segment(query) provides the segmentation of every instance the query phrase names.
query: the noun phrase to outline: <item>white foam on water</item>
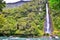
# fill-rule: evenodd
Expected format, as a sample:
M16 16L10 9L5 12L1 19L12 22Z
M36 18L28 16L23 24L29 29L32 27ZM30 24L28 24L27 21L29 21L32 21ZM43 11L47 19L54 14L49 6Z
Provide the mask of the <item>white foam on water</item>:
M25 40L29 40L31 39L27 39Z

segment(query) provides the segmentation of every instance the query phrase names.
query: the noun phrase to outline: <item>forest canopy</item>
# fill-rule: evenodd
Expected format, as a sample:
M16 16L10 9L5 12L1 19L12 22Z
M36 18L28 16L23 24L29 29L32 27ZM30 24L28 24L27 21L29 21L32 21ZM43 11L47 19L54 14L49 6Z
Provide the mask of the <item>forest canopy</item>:
M31 2L28 2L24 4L21 6L14 8L5 8L3 9L1 14L0 15L0 34L4 34L13 35L20 34L18 35L22 34L26 35L31 35L32 36L33 34L33 37L39 36L38 37L43 35L44 33L44 28L43 30L44 26L44 23L46 14L45 1L46 0L36 0L38 1L35 0ZM54 28L54 32L52 33L59 35L60 37L60 11L59 13L60 5L59 7L60 3L59 5L60 1L58 0L59 1L55 0L49 0L49 4L50 14L52 20L53 26L52 27ZM0 10L1 8L1 4L0 5ZM0 4L1 2L2 2L1 0ZM29 36L25 36L27 37ZM3 8L3 7L2 6L2 8ZM52 10L53 10L53 11L52 12Z

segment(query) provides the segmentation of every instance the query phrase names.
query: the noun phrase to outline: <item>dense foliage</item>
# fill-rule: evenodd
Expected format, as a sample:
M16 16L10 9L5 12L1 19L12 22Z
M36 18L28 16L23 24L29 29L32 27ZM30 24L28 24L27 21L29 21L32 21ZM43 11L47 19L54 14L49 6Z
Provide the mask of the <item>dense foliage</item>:
M50 0L49 3L50 1L50 6L51 8L56 10L60 10L60 0Z
M0 26L1 24L0 29L1 32L0 33L9 34L10 35L19 34L20 35L21 34L33 36L39 36L43 35L43 29L44 23L44 19L45 15L44 17L45 13L45 10L43 2L45 1L41 1L41 2L40 4L40 0L36 1L37 0L30 2L26 3L19 7L15 8L11 8L3 9L3 11L1 15L0 16L1 16L0 19L1 20L0 23L1 21ZM40 10L40 8L41 8L41 9ZM26 35L26 37L27 37L27 36Z
M49 4L51 15L53 20L53 24L54 32L52 33L59 35L60 37L60 0L49 0Z
M2 12L2 14L0 14L0 34L17 35L18 33L19 35L25 34L23 36L26 35L26 37L31 37L32 36L32 37L35 37L38 36L39 37L39 36L42 36L44 32L43 30L44 30L43 27L44 27L45 14L47 13L45 12L45 0L37 0L37 1L35 0L31 2L28 2L19 7L16 7L16 8L7 8L7 9L4 8ZM54 4L52 2L55 2L54 0L51 0L49 1L50 4L49 4L49 8L50 8L50 14L52 19L52 23L54 28L54 32L53 33L58 35L60 35L60 18L59 17L60 17L59 10L58 10L58 7L55 8L55 6L53 6ZM0 6L1 7L1 6ZM57 9L57 10L56 9ZM57 10L58 10L58 11Z
M0 10L1 12L3 7L4 9L5 5L5 2L2 0L0 0Z

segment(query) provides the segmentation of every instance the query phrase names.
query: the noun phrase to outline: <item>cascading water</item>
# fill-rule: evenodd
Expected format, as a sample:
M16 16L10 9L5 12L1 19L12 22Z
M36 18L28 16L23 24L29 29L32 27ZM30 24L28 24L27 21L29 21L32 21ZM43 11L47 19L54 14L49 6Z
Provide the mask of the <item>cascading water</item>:
M46 1L46 17L45 28L44 27L45 31L44 29L45 33L50 34L53 32L51 22L49 11L48 4ZM52 37L51 35L49 40L53 40L51 39L53 38L57 40L59 40L59 37L57 36L52 35Z
M48 7L48 3L46 3L46 29L45 33L46 33L50 34L51 33L50 28L50 17L49 19L50 15L49 17Z

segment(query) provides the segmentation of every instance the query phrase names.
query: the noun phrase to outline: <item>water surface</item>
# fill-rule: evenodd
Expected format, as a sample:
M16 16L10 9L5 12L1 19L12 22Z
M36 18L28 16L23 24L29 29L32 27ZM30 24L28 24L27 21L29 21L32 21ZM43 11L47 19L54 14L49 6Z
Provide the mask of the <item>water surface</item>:
M60 40L60 39L51 38L47 37L35 38L26 38L14 37L0 37L0 40Z

